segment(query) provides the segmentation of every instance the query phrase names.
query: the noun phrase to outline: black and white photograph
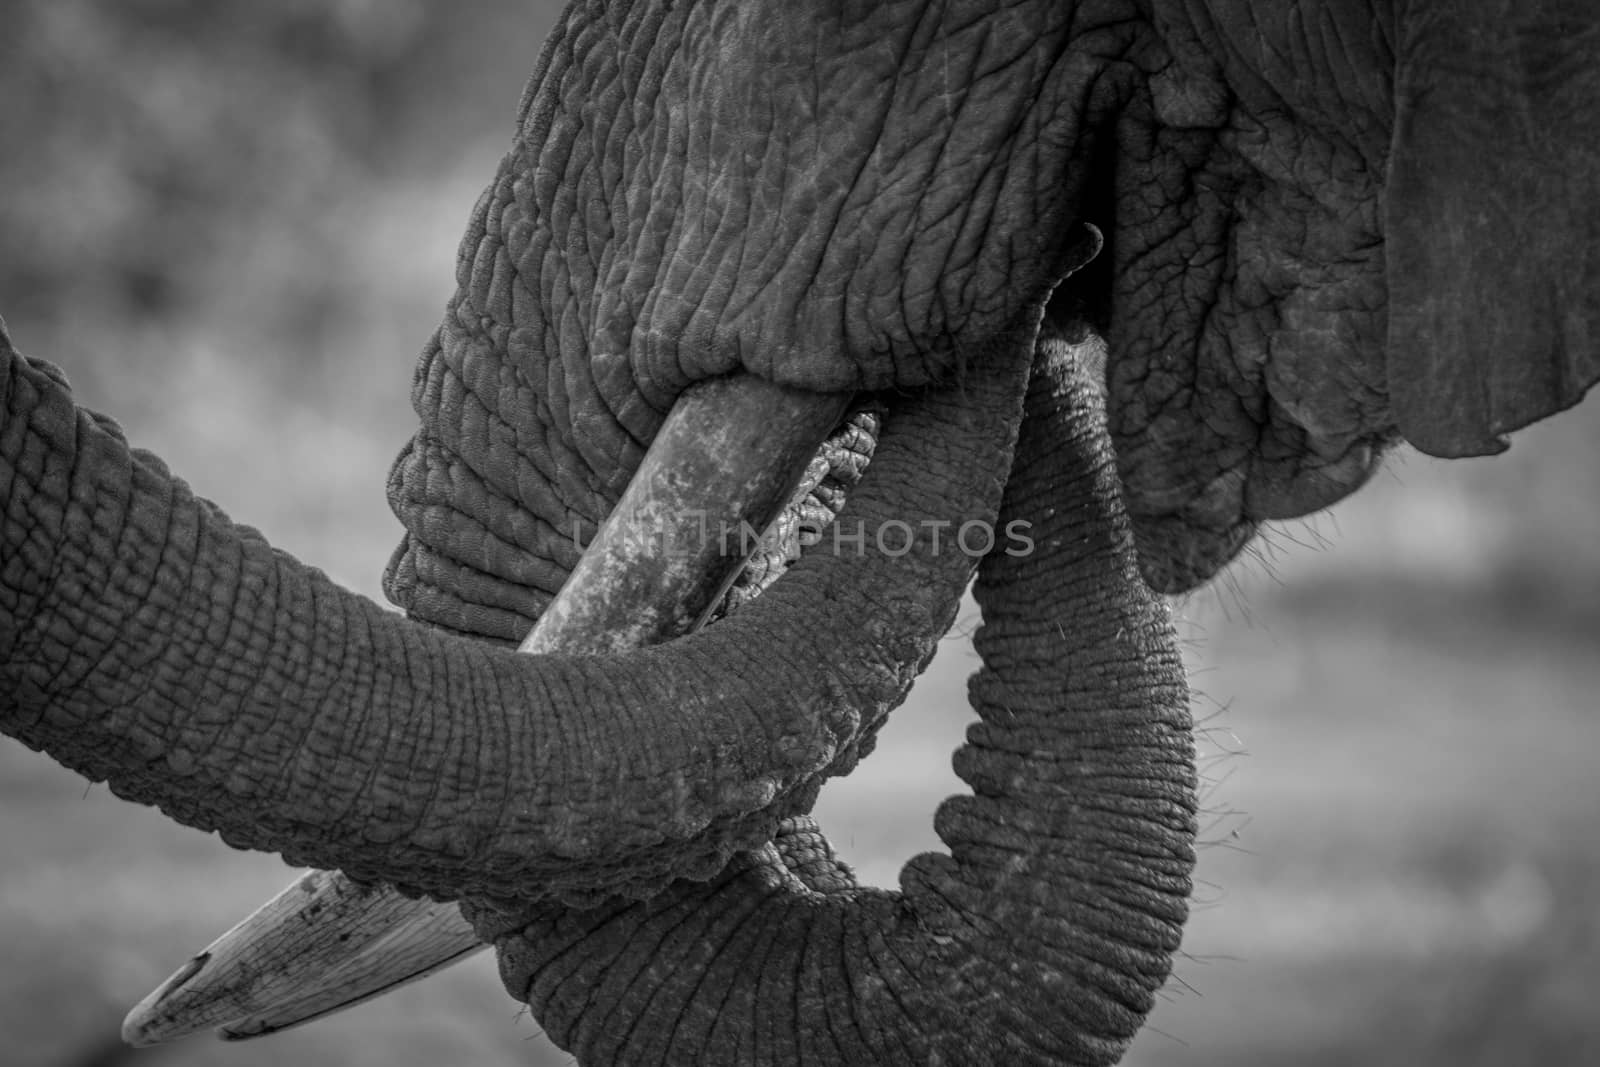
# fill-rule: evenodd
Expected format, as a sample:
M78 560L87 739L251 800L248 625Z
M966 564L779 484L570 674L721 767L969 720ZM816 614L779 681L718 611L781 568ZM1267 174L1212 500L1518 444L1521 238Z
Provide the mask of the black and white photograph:
M6 0L0 28L0 1067L1066 1067L1584 1067L1600 1062L1600 407L1587 393L1600 377L1600 6L1589 0L450 0Z

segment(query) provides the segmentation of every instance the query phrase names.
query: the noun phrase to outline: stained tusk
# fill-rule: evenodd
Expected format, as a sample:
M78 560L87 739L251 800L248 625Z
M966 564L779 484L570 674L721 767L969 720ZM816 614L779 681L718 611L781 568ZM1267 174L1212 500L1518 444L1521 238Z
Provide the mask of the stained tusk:
M319 969L301 968L309 973L305 980L281 993L263 1007L222 1026L217 1033L228 1041L269 1035L334 1014L380 996L458 963L486 948L454 905L415 901L401 896L387 886L375 886L373 890L381 895L370 912L353 920L353 928L377 931L371 941L346 957L323 956ZM349 881L336 872L307 872L336 875L342 881Z
M704 622L755 549L757 539L788 505L812 458L846 413L851 394L823 394L787 388L743 374L698 383L679 398L609 519L519 649L525 652L608 652L651 645L687 634Z
M757 538L788 503L813 455L846 411L849 395L806 392L739 375L699 383L679 397L618 504L558 594L519 648L525 652L606 652L652 644L686 634L704 622L755 547ZM273 1033L360 1003L464 959L483 947L454 904L408 899L388 886L356 884L338 872L310 871L198 954L132 1009L122 1025L123 1040L142 1047L214 1027L233 1040Z
M484 948L455 905L406 898L387 886L355 884L339 872L311 870L198 954L131 1010L123 1023L122 1038L133 1046L149 1046L212 1027L222 1027L224 1036L255 1036L313 1020L431 974Z

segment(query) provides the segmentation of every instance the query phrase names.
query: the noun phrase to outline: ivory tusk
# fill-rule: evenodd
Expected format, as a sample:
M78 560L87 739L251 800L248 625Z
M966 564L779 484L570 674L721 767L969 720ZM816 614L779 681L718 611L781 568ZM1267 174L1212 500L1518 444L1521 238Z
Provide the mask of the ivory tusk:
M608 652L668 641L702 624L755 547L756 538L788 503L816 450L846 411L849 395L805 392L742 375L699 382L679 398L611 516L521 646L520 652ZM309 871L192 959L134 1007L123 1023L122 1036L130 1045L152 1045L216 1026L226 1038L239 1039L273 1033L336 1012L442 969L484 948L454 903L408 899L386 885L358 885L337 872Z
M454 905L407 898L387 886L355 884L339 872L310 870L192 959L132 1009L122 1024L123 1041L136 1046L154 1045L212 1027L222 1027L224 1036L255 1036L302 1023L369 999L466 958L484 947Z

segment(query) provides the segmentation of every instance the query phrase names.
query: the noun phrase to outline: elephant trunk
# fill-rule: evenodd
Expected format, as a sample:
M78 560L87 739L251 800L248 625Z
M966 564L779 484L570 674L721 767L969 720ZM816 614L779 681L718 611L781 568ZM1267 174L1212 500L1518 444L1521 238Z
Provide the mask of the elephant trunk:
M650 900L574 912L549 905L533 913L471 905L468 914L499 950L503 980L513 995L528 1002L551 1038L586 1064L991 1063L1109 1064L1121 1056L1166 978L1187 910L1196 806L1187 689L1166 606L1140 580L1097 392L1060 341L1042 343L1000 521L1030 523L1031 553L992 552L982 563L977 590L985 621L976 643L985 664L970 686L980 717L954 763L975 794L946 800L935 824L951 853L918 855L903 869L900 893L858 887L806 821L787 822L773 844L742 855L707 884L678 883Z
M974 562L925 532L993 518L1013 443L1024 368L1013 365L973 373L962 388L929 393L903 405L839 523L842 530L920 532L890 566L863 541L801 562L783 582L726 621L668 647L604 656L524 655L425 628L340 588L191 494L153 455L130 449L114 423L75 408L59 375L20 356L0 333L0 486L6 542L0 546L0 729L97 781L236 845L441 897L594 902L601 894L648 895L676 877L712 877L736 850L768 841L781 818L808 807L824 774L846 772L888 708L899 701L951 619Z

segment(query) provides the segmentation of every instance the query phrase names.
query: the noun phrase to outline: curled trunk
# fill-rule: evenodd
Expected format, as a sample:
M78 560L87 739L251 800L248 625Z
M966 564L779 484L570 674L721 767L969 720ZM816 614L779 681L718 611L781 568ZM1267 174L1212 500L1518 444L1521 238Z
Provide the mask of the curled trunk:
M780 819L809 807L824 774L846 772L888 708L899 701L951 620L974 561L919 536L886 569L874 550L821 553L730 620L670 646L609 656L521 655L421 627L339 587L196 497L152 455L131 448L111 421L76 408L57 372L20 356L0 338L0 729L130 798L246 847L435 895L592 902L602 894L647 895L676 877L712 877L734 852L770 839ZM905 403L839 525L850 531L939 528L992 519L1013 439L1023 371L1014 363Z
M532 914L478 906L470 912L482 933L497 945L507 989L529 1003L553 1040L588 1064L993 1063L1110 1063L1118 1059L1150 1008L1178 946L1190 886L1195 800L1187 690L1166 607L1140 580L1096 389L1075 367L1063 343L1042 344L1000 522L1030 522L1031 553L991 552L980 568L978 594L985 621L975 642L985 664L970 685L979 718L954 763L975 794L946 800L935 823L950 852L917 856L903 869L899 893L857 886L808 819L787 822L773 843L739 856L709 883L680 882L644 903L619 902L582 912L546 906Z

